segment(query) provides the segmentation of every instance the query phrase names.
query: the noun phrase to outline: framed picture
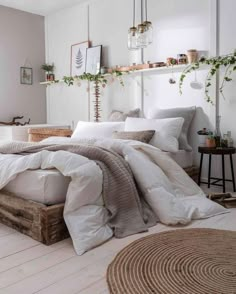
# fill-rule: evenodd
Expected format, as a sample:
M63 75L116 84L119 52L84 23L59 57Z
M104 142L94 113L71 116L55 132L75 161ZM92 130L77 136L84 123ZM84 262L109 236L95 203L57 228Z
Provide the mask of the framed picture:
M21 84L32 85L33 83L33 72L32 68L26 67L21 67L20 70L20 80Z
M100 71L101 66L102 50L102 45L97 46L93 47L87 49L86 60L86 73L89 73L94 75L99 73Z
M85 41L85 42L75 44L71 46L71 68L70 72L71 76L78 76L83 74L84 72L85 74L86 66L86 51L88 47L89 49L90 43L89 41Z

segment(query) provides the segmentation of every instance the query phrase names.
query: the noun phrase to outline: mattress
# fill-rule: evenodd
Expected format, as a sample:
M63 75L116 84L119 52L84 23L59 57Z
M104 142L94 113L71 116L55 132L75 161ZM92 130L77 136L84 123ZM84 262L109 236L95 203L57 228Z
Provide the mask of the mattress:
M187 168L192 166L193 164L193 152L191 151L179 150L178 152L174 153L172 153L168 152L169 156L175 161L183 168Z
M63 176L58 170L52 169L54 170L29 170L24 172L20 174L6 186L5 186L3 190L10 192L14 194L27 200L31 200L37 202L47 205L53 205L65 202L68 186L70 182L70 178ZM188 152L180 149L177 153L168 153L172 159L176 161L182 168L186 168L192 166L193 162L193 152Z
M25 199L35 201L47 205L52 205L61 203L65 202L67 190L71 179L68 177L64 177L59 171L52 169L54 170L28 170L20 174L6 186L5 186L3 190L10 192L16 195Z

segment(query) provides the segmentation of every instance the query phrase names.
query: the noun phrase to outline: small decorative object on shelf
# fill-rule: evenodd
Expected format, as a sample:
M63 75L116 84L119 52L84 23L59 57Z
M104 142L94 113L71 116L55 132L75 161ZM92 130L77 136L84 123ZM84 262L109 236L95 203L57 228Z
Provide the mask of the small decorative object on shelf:
M53 81L55 80L55 76L53 72L54 72L54 64L44 64L40 67L45 71L45 80L48 81Z
M179 64L178 63L177 59L176 59L172 57L168 57L166 63L167 66L171 66Z
M87 47L86 56L86 68L85 72L88 74L90 74L95 75L100 73L101 66L102 52L102 45L98 45L100 46L96 46L88 48Z
M100 71L102 75L109 73L108 72L108 68L104 66L102 66Z
M86 64L86 49L90 47L90 43L89 41L85 41L80 43L74 44L71 47L71 51L70 70L70 75L72 76L76 76L81 75L85 72Z
M178 54L177 57L178 64L187 64L188 62L187 55L185 54Z
M196 63L198 60L199 55L197 50L195 49L191 49L187 51L187 57L188 63Z
M17 117L13 117L12 121L8 122L1 122L0 120L0 125L11 126L24 126L30 124L30 117L29 120L27 122L21 123L15 120L20 120L24 118L24 116L15 116Z
M178 63L177 59L170 57L168 58L167 59L167 65L170 66L171 66L171 78L169 79L169 83L172 84L176 84L176 81L173 70L173 66L178 64Z

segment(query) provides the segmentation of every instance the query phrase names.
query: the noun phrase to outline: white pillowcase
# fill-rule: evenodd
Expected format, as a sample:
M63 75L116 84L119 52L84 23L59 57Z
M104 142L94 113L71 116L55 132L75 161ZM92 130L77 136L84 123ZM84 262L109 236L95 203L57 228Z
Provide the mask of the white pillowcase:
M77 138L75 139L94 138L112 138L112 135L114 131L124 131L124 127L125 123L123 122L89 122L79 121L75 130L71 137L72 139Z
M125 122L125 131L137 131L152 130L156 130L152 140L148 143L164 151L175 152L179 151L179 144L178 139L180 135L183 126L184 120L183 118L155 119L133 118L128 117Z

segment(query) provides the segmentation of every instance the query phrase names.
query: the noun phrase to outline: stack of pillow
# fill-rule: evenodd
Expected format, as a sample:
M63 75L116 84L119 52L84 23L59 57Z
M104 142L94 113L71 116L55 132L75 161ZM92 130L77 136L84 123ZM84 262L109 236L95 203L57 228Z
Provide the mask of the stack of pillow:
M112 121L99 123L87 122L79 122L71 138L77 138L81 139L88 138L88 139L95 138L108 138L132 140L137 140L146 143L148 143L164 151L176 153L179 149L187 151L191 151L192 149L188 142L188 131L196 110L195 106L186 108L160 109L152 109L146 118L139 118L139 110L135 110L128 113L124 113L117 111L111 113L110 120Z

